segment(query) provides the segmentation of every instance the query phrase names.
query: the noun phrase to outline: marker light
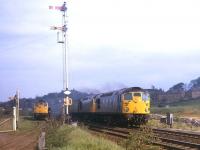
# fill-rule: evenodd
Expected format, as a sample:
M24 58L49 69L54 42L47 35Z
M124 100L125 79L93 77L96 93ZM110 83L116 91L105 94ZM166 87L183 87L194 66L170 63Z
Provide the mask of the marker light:
M68 90L67 90L65 91L64 92L65 95L70 95L72 93Z

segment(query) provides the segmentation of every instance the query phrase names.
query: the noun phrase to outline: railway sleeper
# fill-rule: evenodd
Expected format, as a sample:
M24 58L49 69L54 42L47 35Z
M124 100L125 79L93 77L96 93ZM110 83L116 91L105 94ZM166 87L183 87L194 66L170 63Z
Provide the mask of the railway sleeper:
M200 149L200 144L192 143L184 141L174 140L176 139L171 139L160 137L159 138L162 142L171 143L169 144L179 145L183 147L188 147L189 149L193 148L196 149Z
M189 147L185 147L175 144L170 144L167 142L153 142L154 145L157 145L165 148L171 150L197 150L199 149Z
M117 137L126 139L127 137L127 135L125 134L113 131L109 130L111 131L108 130L96 128L91 127L91 128L88 129L98 132L103 133Z

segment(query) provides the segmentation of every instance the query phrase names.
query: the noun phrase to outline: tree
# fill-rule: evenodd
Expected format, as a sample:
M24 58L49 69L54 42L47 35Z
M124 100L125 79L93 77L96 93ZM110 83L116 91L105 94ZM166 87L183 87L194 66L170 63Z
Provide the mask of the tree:
M187 86L183 83L181 82L177 84L170 88L168 91L185 91L185 86Z
M191 88L195 88L200 87L200 77L198 77L198 78L190 81L190 84Z

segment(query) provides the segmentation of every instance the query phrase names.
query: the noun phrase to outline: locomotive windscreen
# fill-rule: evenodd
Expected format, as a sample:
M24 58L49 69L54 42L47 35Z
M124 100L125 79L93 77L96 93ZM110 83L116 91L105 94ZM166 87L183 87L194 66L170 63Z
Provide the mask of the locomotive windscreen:
M141 97L141 93L134 93L134 96L138 96Z
M127 100L132 100L133 98L132 97L132 93L125 93L124 95L124 99Z

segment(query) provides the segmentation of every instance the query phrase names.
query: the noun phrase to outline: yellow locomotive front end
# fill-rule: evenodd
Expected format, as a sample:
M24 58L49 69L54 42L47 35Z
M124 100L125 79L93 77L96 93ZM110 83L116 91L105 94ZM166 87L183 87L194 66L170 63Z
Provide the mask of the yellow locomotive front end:
M148 119L150 112L150 97L148 93L149 92L142 91L138 90L140 91L131 91L124 93L121 95L122 103L122 113L127 117L129 124L139 125L142 124L146 123L148 120Z
M34 118L37 119L44 119L48 117L48 103L44 101L40 101L34 104Z

